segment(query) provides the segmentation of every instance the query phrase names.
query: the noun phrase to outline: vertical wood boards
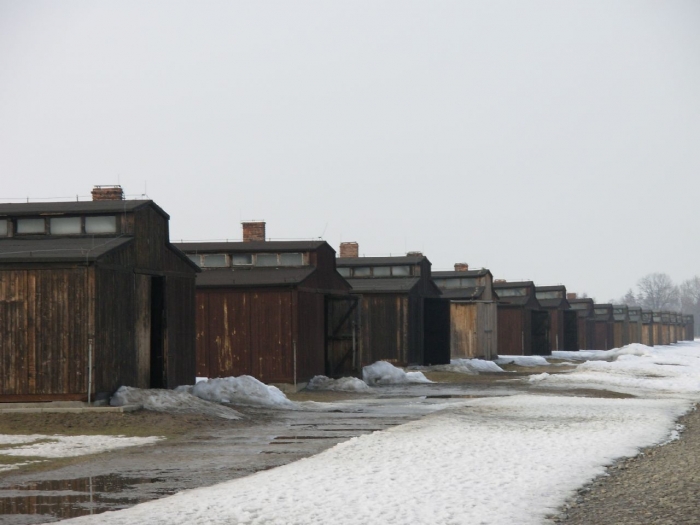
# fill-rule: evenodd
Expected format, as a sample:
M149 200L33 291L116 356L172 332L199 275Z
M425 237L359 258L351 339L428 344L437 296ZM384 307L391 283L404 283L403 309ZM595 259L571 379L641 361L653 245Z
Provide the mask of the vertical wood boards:
M478 302L461 302L453 301L451 305L451 358L462 358L469 359L473 358L492 359L497 356L497 308L496 303Z

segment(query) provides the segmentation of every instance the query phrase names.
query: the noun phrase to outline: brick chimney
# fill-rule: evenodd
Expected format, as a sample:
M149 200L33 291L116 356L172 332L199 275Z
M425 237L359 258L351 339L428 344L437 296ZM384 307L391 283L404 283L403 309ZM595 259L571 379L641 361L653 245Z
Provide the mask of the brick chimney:
M106 186L94 186L91 193L93 201L120 200L124 200L124 195L122 187L118 185L114 185Z
M497 283L503 283L508 282L504 279L496 279L492 282Z
M242 222L243 236L243 242L264 242L266 239L266 223L263 221L251 221L247 222Z
M455 263L454 266L454 270L458 272L467 272L469 269L469 265L466 263Z
M577 293L573 293L567 293L566 296L567 300L572 300L577 299Z
M406 255L406 256L411 257L422 257L423 255L423 253L419 251L409 251Z
M355 258L359 257L359 244L356 242L344 242L340 244L340 249L339 258Z

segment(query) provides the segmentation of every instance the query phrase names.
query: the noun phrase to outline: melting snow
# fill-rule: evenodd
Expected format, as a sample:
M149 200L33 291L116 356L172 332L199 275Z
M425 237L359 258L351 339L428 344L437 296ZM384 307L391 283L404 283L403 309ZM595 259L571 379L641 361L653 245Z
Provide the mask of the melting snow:
M363 368L363 381L369 385L383 385L413 383L431 383L422 372L408 372L396 367L390 363L385 361L379 361Z
M496 363L501 365L514 364L518 366L527 367L546 366L550 364L543 356L515 356L499 355Z
M115 449L152 444L164 438L155 436L147 437L134 437L99 435L93 436L33 435L22 435L12 436L0 435L0 447L10 446L13 448L0 448L0 456L57 458L62 457L73 457L104 452Z
M354 377L345 377L338 379L334 379L321 375L312 378L309 382L306 388L309 390L326 390L335 391L358 392L366 392L371 390L366 382Z
M237 405L259 406L273 408L297 409L298 405L287 398L285 394L275 386L267 385L248 375L236 377L216 378L198 382L192 389L192 394L202 399L222 403L229 403Z
M227 419L241 419L241 414L230 408L214 404L195 397L187 390L193 387L179 387L175 390L143 389L121 386L110 399L111 406L141 405L147 410L175 413L193 413L206 414Z

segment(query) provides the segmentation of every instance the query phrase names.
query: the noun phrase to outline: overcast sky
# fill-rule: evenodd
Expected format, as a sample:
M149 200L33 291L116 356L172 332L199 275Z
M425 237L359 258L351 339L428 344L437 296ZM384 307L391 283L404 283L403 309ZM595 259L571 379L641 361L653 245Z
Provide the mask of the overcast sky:
M171 214L171 239L240 239L240 219L264 219L272 239L324 237L336 250L340 241L358 241L362 255L386 255L422 250L437 269L449 269L455 261L490 269L496 278L533 280L540 285L564 283L570 291L587 292L601 301L620 296L648 272L662 271L679 281L700 273L698 202L700 198L700 1L387 1L109 2L0 0L0 199L87 196L93 184L121 184L130 197L145 193Z

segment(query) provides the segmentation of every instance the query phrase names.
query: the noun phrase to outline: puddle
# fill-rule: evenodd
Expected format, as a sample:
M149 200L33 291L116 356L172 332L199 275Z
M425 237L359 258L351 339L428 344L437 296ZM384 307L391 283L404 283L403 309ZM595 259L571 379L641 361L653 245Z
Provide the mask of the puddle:
M130 491L139 485L164 481L158 478L128 478L116 475L106 475L93 477L63 480L49 480L4 486L0 487L0 523L5 523L9 515L36 515L45 517L40 522L44 522L46 517L50 516L56 519L64 519L99 513L129 507L141 502Z

